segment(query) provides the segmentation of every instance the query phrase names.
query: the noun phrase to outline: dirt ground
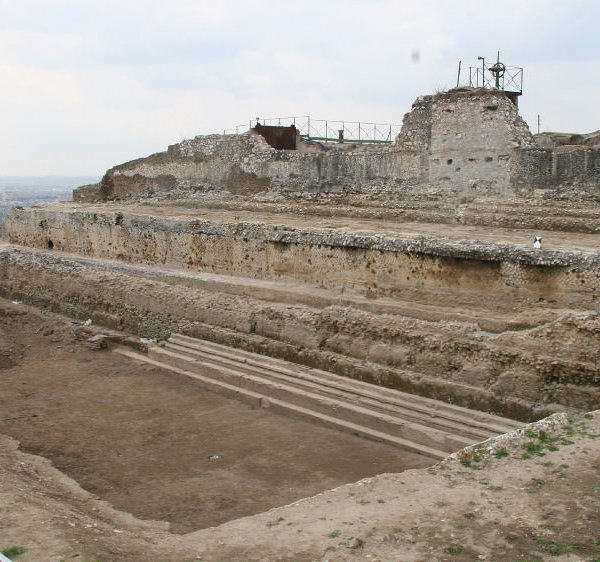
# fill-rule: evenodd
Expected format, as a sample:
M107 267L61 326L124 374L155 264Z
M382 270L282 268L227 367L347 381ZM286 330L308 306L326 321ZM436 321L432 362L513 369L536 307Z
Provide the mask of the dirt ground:
M87 330L50 314L0 301L0 484L0 550L12 548L17 561L100 560L373 560L600 560L600 412L540 421L513 435L503 436L427 469L428 460L304 422L281 418L199 389L193 382L85 345Z
M204 390L194 381L106 351L94 351L84 344L89 332L73 324L57 324L55 315L28 314L25 306L0 307L0 334L5 345L14 347L0 378L0 392L3 396L0 432L19 441L21 450L48 458L56 467L76 480L83 488L139 518L170 521L173 532L184 533L267 510L365 476L432 464L430 459L305 422L278 416Z

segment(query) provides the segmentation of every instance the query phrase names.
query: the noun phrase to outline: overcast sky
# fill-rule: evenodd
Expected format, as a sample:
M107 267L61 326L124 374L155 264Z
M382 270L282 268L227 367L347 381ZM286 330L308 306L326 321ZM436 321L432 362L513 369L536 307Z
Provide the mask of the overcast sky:
M313 118L400 123L416 97L455 86L459 59L465 68L478 64L478 55L494 61L498 49L506 65L525 67L520 112L535 133L539 113L543 131L589 132L600 128L600 0L505 0L498 2L459 0L298 0L167 0L0 0L0 175L101 175L113 165L165 149L168 145L199 134L215 133L259 117L309 115Z

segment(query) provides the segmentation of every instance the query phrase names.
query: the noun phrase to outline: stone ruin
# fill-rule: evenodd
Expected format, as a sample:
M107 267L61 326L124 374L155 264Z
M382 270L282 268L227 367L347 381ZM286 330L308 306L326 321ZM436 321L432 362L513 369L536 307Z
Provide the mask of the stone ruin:
M113 167L97 185L76 189L73 202L14 210L4 223L0 251L0 294L111 328L155 339L164 339L176 332L334 372L338 375L527 421L560 409L592 409L600 406L599 343L600 253L597 246L600 229L600 150L597 145L541 146L534 138L509 97L499 90L462 89L416 99L395 142L384 147L333 143L320 147L288 132L252 130L244 134L200 136L171 146L166 151ZM543 249L533 248L534 235L542 235ZM292 148L273 148L278 141Z
M123 200L161 195L216 191L237 195L296 193L301 194L384 194L401 197L409 192L455 194L466 196L506 196L539 189L597 191L600 180L600 150L596 147L578 145L556 149L539 147L508 95L501 91L461 88L443 94L419 97L404 118L402 131L393 144L385 147L331 143L322 149L306 142L287 128L259 126L244 134L199 136L169 147L168 151L116 166L107 172L100 184L75 191L74 200L81 202Z

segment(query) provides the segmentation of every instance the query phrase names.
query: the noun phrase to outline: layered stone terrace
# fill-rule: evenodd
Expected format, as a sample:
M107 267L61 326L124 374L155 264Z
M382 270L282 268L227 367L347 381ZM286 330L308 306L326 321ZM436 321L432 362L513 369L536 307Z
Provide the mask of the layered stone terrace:
M542 231L544 250L532 248L534 231L457 225L402 223L379 219L307 216L279 213L105 204L101 205L68 205L16 210L4 226L4 235L10 242L0 252L2 293L114 328L159 339L177 332L306 364L354 378L527 420L559 408L595 407L599 400L598 358L600 259L594 234Z

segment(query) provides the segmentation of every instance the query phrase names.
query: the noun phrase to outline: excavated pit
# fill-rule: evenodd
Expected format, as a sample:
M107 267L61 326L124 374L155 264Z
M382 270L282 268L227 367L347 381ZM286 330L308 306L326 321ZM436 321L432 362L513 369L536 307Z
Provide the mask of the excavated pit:
M115 330L157 340L177 333L330 372L345 378L411 393L523 421L536 420L553 411L592 409L598 405L597 338L600 322L597 310L599 269L595 234L544 232L549 251L533 252L529 232L507 229L407 223L394 225L391 221L296 217L265 212L260 222L248 220L243 210L190 212L166 207L91 205L61 206L15 210L4 225L5 242L0 245L0 294L27 304L3 304L3 330L15 345L3 347L2 390L8 404L0 431L19 440L24 451L42 455L97 496L140 518L167 520L175 532L185 533L280 506L363 477L431 465L435 458L362 438L297 416L286 415L210 392L192 379L133 358L87 349L85 342L94 332L81 325L89 318L99 331ZM62 324L44 308L68 316L78 324Z
M12 348L11 363L0 363L0 389L3 399L0 432L18 440L23 451L45 457L84 488L117 508L142 519L167 520L175 533L185 533L274 508L368 476L431 465L433 459L295 418L272 413L206 390L192 380L104 350L92 350L87 342L94 329L31 307L0 300L0 328L7 350Z

